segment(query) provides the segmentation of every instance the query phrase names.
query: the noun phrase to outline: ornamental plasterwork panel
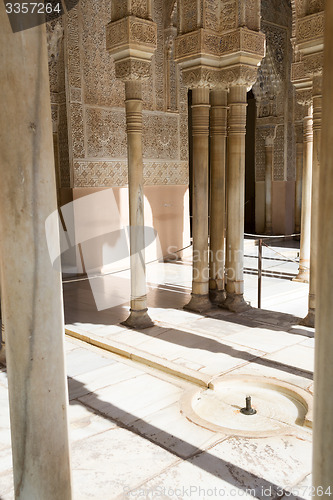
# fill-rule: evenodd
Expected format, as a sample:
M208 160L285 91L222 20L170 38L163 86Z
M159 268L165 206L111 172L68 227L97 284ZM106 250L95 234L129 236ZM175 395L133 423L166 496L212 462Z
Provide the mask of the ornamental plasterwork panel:
M82 28L82 66L81 70L83 74L84 86L84 101L86 104L102 106L123 106L124 100L124 87L123 83L115 78L115 70L113 58L105 49L105 20L111 18L110 6L111 2L104 0L93 2L89 0L81 0L82 24L76 26L76 29Z
M219 31L220 17L220 0L206 0L204 6L204 27L207 29L215 31Z
M56 20L46 23L47 40L48 50L48 64L49 68L50 90L52 92L58 92L59 90L58 74L59 68L59 57L62 51L63 41L63 32L62 19Z
M289 127L289 132L287 135L287 159L288 157L287 166L287 179L288 181L295 180L296 174L296 170L295 166L296 160L296 151L294 145L296 143L295 136L295 132L293 127Z
M111 161L74 161L74 187L126 187L128 183L128 169L126 160L115 160ZM188 162L168 162L144 161L144 185L188 185Z
M70 110L71 124L70 131L71 129L72 148L73 158L85 158L84 134L83 113L82 105L73 103L70 104Z
M265 181L265 167L266 163L265 156L265 139L261 133L259 127L256 127L255 152L255 176L256 182Z
M312 14L324 11L325 5L325 0L308 0L307 10L307 14Z
M268 22L274 23L274 24L291 28L291 15L290 8L288 0L261 0L261 13L262 19ZM301 0L295 0L298 2Z
M157 32L155 23L148 20L131 17L127 17L114 22L113 22L106 27L106 44L107 50L115 51L116 49L125 45L137 44L151 46L155 47L157 39Z
M153 80L149 83L148 88L151 92L150 100L153 106L149 107L144 104L144 109L154 109L162 111L165 109L165 81L164 77L165 67L167 57L167 53L165 49L164 30L163 10L158 2L154 2L154 19L157 25L157 44L158 48L153 55L152 62Z
M320 12L306 17L298 20L296 28L296 34L297 44L299 44L320 38L323 38L324 34L324 12Z
M180 162L144 162L144 185L187 185L189 181L188 174L188 162Z
M80 7L80 2L77 6L70 10L69 14L66 16L67 22L67 34L66 38L67 44L67 57L68 79L69 86L79 88L81 88L81 70L80 47L79 27L80 19L79 15Z
M80 88L70 87L70 102L73 103L82 103L82 89Z
M284 163L285 139L285 135L284 131L285 131L284 125L278 125L276 132L276 137L274 143L273 177L273 181L281 181L285 180Z
M221 35L217 34L201 29L177 37L175 44L175 54L177 59L186 58L192 55L200 54L204 54L216 56L222 56L230 53L242 51L254 54L259 57L263 57L265 53L265 36L261 33L253 32L245 28L237 28L237 29ZM219 66L217 61L216 66Z
M238 24L237 1L238 0L222 0L221 3L220 26L221 32L231 30L237 28Z
M179 119L178 115L170 114L163 114L143 113L143 157L146 159L162 159L179 160Z
M58 148L59 154L60 176L60 181L61 187L70 187L71 183L70 169L69 158L69 137L68 133L67 112L66 103L59 104L58 117Z
M126 157L127 151L126 126L125 114L123 109L116 110L110 109L93 108L87 107L85 115L86 119L87 141L87 156L93 158L122 157Z
M266 36L266 42L270 47L276 68L282 80L286 79L285 78L286 72L287 48L288 38L287 27L274 25L263 20L262 23L262 30Z
M74 161L74 187L111 187L126 186L128 182L128 177L127 160L121 161Z
M181 23L180 28L181 33L186 33L192 31L196 29L198 25L198 2L195 0L180 0L180 6L181 10L180 23Z
M58 118L59 149L62 155L61 186L101 187L127 184L127 148L124 97L124 83L116 79L113 57L106 50L105 24L111 17L111 2L104 0L93 2L89 0L81 0L77 7L69 12L65 33L68 50L66 54L67 76L67 100L70 105L68 114L65 105L66 93L59 109ZM154 4L154 17L158 26L158 48L151 61L151 75L142 85L143 98L144 148L145 164L147 164L148 184L186 184L188 180L188 168L187 89L182 83L181 77L177 77L179 87L175 87L176 74L179 70L175 66L174 77L171 81L174 111L179 107L179 113L166 113L165 78L166 53L164 35L163 0L156 0ZM139 40L140 34L134 26L134 36ZM60 93L55 93L55 100L60 98ZM69 167L69 156L71 160L71 173ZM62 80L65 83L64 70ZM158 180L158 171L162 178ZM67 131L67 116L69 119Z
M94 108L86 108L87 150L87 156L91 158L105 158L110 157L117 158L126 157L127 153L126 122L124 109L113 110ZM144 158L151 159L166 159L179 160L179 119L178 114L150 113L143 111L143 150ZM75 158L82 158L83 156L76 155Z
M246 26L251 30L258 31L260 28L260 10L261 4L260 0L247 0L245 4L246 6Z

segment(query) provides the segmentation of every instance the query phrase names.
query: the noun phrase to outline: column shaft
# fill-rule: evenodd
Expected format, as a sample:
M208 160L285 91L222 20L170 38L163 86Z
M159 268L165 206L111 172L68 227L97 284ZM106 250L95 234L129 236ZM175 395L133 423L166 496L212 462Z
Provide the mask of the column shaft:
M129 201L129 208L131 267L131 298L130 315L124 323L127 326L139 328L146 328L152 326L153 324L147 313L146 279L145 266L145 248L144 225L144 208L143 175L142 134L142 82L133 80L125 82L125 98L127 133L128 161Z
M296 143L296 174L295 197L295 232L300 234L301 226L301 213L302 191L302 180L303 158L303 143Z
M326 491L328 487L332 495L333 446L333 423L332 419L333 407L333 393L332 389L333 371L333 337L332 333L333 315L333 293L332 289L333 277L332 257L333 253L333 155L333 55L332 49L333 41L333 2L327 1L325 5L324 67L323 76L323 101L322 130L320 179L319 184L318 253L318 259L319 265L317 271L318 275L316 293L317 298L316 313L314 388L313 468L314 499L330 498ZM324 495L319 494L322 487Z
M15 499L33 500L71 500L71 478L69 456L67 409L68 400L64 353L64 327L61 276L59 271L53 268L47 246L60 253L58 228L54 228L52 234L45 235L45 222L47 217L57 210L46 35L44 24L13 34L5 10L5 5L0 4L0 84L2 92L1 106L0 163L0 173L2 185L0 192L0 255L2 316L6 331L6 350L14 477Z
M194 88L192 91L192 124L193 146L193 202L192 209L193 263L192 297L186 309L193 310L201 312L210 307L209 294L209 266L208 243L208 205L209 137L209 88Z
M245 86L235 86L230 88L229 99L228 133L227 166L227 183L226 187L227 209L226 257L226 273L227 281L226 285L227 297L225 306L234 311L239 311L248 307L243 298L244 288L244 278L243 274L244 256L244 229L245 175L245 144L246 122L247 90Z
M311 229L310 252L310 268L308 314L301 323L307 326L314 327L315 321L315 301L316 291L317 269L317 263L318 257L317 253L318 247L318 216L319 194L320 155L321 139L321 95L313 95L313 153L312 176L311 209Z
M311 221L311 200L312 178L313 143L313 132L312 128L313 124L312 113L312 106L309 106L307 114L304 118L304 122L303 129L304 133L303 152L303 166L302 189L302 201L301 224L300 256L299 263L299 271L297 277L293 280L303 282L309 282L310 252L310 243Z
M210 265L210 277L209 286L211 299L218 303L222 302L225 298L224 285L225 242L225 166L226 146L227 124L227 91L223 90L212 90L210 94L211 109L210 114Z
M266 140L265 151L265 159L266 163L265 176L265 234L272 235L272 182L273 160L273 143Z

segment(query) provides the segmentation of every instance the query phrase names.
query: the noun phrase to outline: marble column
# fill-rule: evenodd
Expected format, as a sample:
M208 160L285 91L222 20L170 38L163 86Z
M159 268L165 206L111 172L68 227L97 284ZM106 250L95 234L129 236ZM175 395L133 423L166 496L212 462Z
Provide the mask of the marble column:
M312 178L313 141L313 120L312 105L308 105L307 113L303 121L303 131L304 135L303 148L303 164L302 187L302 200L301 223L300 257L298 274L294 279L294 281L305 282L309 282L310 254L310 244L311 222L311 200Z
M311 229L310 252L310 265L309 288L308 313L306 317L302 320L301 324L311 327L315 327L315 312L317 269L318 265L317 263L318 257L317 253L318 249L318 216L319 194L320 153L321 143L321 107L322 103L321 88L321 76L314 77L313 94L313 152L312 175L311 210Z
M192 289L191 301L184 308L190 310L199 312L203 312L211 307L209 296L209 267L208 234L208 210L209 158L209 114L210 104L209 89L204 87L192 89L192 125L193 147L193 199L192 208L193 266Z
M224 304L228 309L235 312L239 312L248 308L248 304L244 300L243 296L244 290L244 275L243 271L244 263L244 213L245 191L245 142L246 124L247 90L246 86L240 85L230 88L228 103L229 107L228 126L227 155L227 181L226 188L227 210L226 255L226 284L227 298Z
M303 138L302 125L297 127L297 131L300 126L301 128L300 133L295 135L300 136L296 143L296 171L295 194L295 233L300 233L301 227L301 213L302 191L302 181L303 159Z
M129 204L130 239L131 287L130 315L124 323L127 326L135 328L146 328L154 325L148 314L146 288L145 253L144 219L143 166L142 141L142 84L140 80L130 80L125 82L125 99L127 132L128 162Z
M225 243L225 168L226 146L227 124L227 90L212 90L210 94L211 109L210 112L210 262L209 266L210 272L209 288L211 300L218 304L222 303L225 299L224 282Z
M265 138L265 198L265 234L269 235L273 235L272 220L272 185L273 169L274 147L274 141L276 133L276 128L275 126L269 130Z
M332 478L333 464L333 393L332 389L333 373L333 337L332 333L333 317L333 268L332 264L333 246L333 124L333 112L333 2L327 1L325 7L324 63L323 78L322 126L321 163L319 178L318 256L319 265L317 271L318 275L316 293L317 300L316 311L315 356L314 383L314 414L313 437L313 474L314 498L332 498L326 493L328 487L332 496L333 482ZM320 495L323 488L324 495Z
M59 249L59 236L58 227L54 227L52 233L46 235L45 226L46 218L57 210L47 49L45 24L13 34L5 9L5 5L0 3L0 76L1 98L0 171L2 186L0 192L0 255L2 310L3 319L6 329L6 350L15 495L15 499L30 500L68 500L72 499L68 435L67 410L68 399L64 352L64 325L61 278L59 271L52 267L48 245L57 253Z

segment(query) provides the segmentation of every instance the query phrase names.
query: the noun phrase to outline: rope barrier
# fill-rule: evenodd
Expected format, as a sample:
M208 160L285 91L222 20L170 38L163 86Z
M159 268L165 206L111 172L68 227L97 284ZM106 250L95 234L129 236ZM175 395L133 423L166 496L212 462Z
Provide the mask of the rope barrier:
M279 235L273 236L256 234L244 233L245 236L248 236L253 237L258 239L259 238L264 239L262 238L269 239L284 239L293 237L300 236L300 233L298 233L287 235Z
M271 247L266 244L267 243L262 242L263 245L271 250L278 255L283 257L284 259L289 261L295 263L304 269L310 270L309 269L309 268L303 265L300 265L299 262L294 259L291 258L286 256L275 250Z

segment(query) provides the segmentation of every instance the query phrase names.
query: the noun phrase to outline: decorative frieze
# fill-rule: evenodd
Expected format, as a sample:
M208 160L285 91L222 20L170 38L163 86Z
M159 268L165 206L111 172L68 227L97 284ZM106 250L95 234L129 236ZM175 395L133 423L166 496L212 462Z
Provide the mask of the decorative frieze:
M215 56L221 56L233 53L243 52L253 54L261 59L265 53L265 35L261 33L251 31L246 28L239 28L235 30L221 35L207 31L203 29L181 35L176 38L175 47L175 59L179 63L194 56L212 56L216 61L216 66L223 64L223 60L217 60Z
M128 183L128 169L126 159L122 160L94 161L74 161L74 187L126 187ZM188 162L170 162L144 161L144 185L188 185Z
M324 32L324 12L318 12L318 13L311 15L305 17L297 20L296 35L297 43L301 50L302 45L311 41L312 42L318 40L318 39L323 40Z

